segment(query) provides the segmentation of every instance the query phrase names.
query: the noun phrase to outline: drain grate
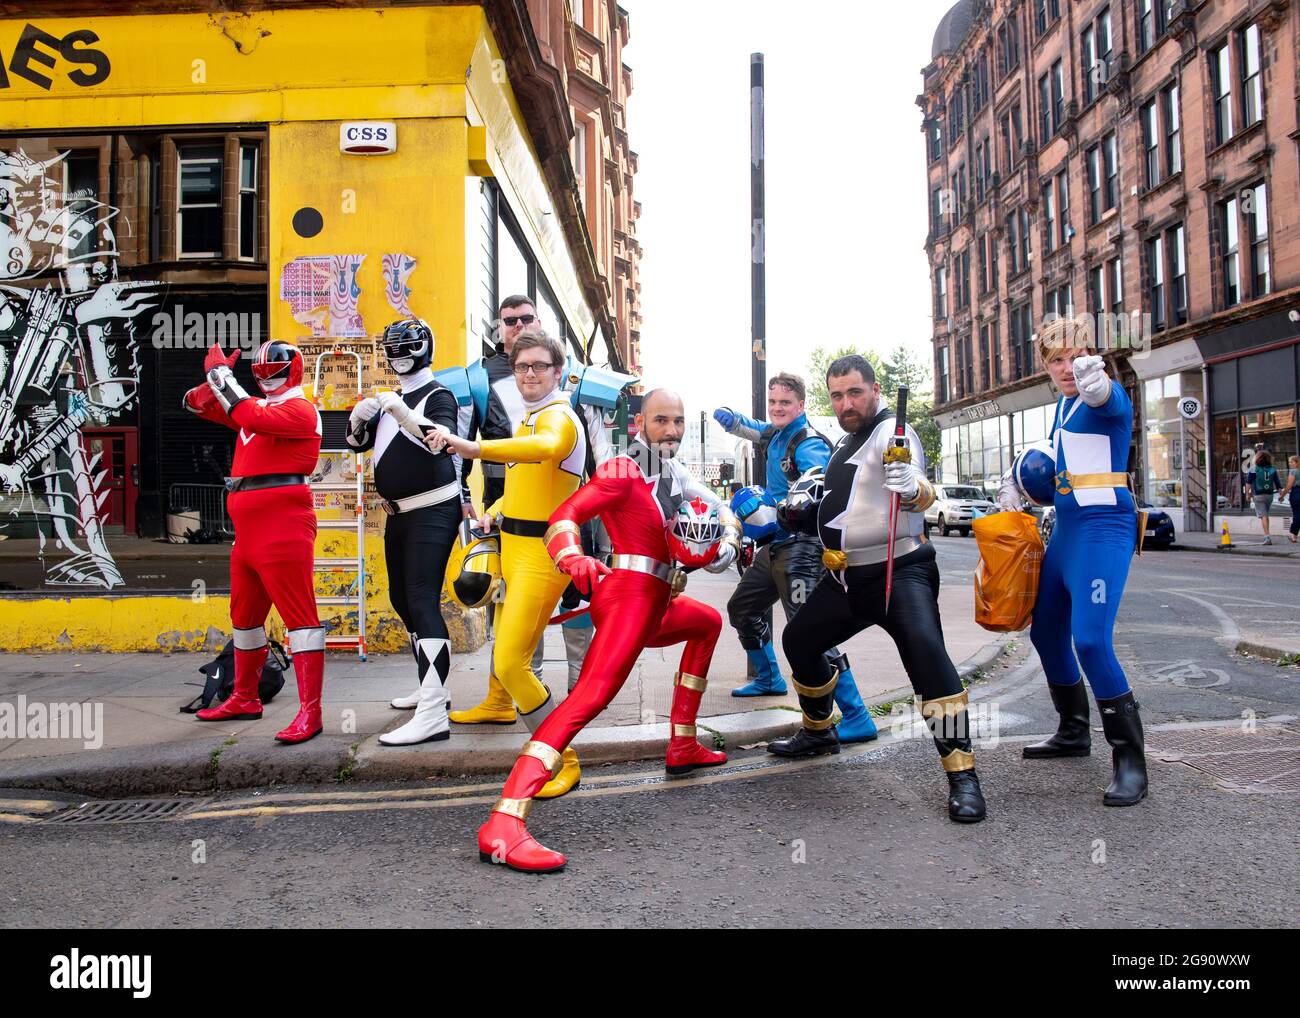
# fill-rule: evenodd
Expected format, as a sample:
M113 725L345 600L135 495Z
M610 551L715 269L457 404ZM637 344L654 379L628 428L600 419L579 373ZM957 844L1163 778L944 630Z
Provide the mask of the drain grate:
M42 820L47 824L72 824L79 825L107 823L140 823L169 821L184 815L194 809L210 802L210 798L195 799L141 800L119 800L91 801Z
M1283 726L1261 726L1251 733L1237 726L1211 728L1156 731L1149 735L1149 753L1168 762L1180 762L1215 778L1234 791L1256 793L1300 793L1300 732Z

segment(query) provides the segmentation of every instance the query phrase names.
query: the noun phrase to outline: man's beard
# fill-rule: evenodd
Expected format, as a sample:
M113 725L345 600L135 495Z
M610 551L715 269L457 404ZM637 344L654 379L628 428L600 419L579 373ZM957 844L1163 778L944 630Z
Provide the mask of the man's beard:
M846 433L855 434L862 430L866 423L866 418L855 411L850 411L836 418L839 424Z
M650 444L651 448L663 459L674 459L680 448L680 441L676 440L671 441L659 442L652 441Z

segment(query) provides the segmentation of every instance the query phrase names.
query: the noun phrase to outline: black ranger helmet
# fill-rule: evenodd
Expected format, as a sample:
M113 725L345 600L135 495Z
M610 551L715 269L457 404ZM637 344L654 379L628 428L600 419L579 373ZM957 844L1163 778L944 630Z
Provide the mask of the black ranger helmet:
M786 498L777 503L777 516L782 526L789 532L796 533L816 534L818 510L824 495L824 475L822 469L814 467L805 472L790 488Z
M412 318L392 323L385 328L382 340L385 355L391 368L399 375L408 375L431 365L434 354L434 338L431 328L423 320Z

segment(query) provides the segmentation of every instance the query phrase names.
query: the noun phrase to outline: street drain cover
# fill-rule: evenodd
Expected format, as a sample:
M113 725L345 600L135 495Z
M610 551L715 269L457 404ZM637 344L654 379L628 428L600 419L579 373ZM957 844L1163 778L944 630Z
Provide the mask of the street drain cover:
M1170 762L1181 762L1215 778L1234 791L1254 793L1300 793L1300 731L1284 726L1260 725L1251 731L1235 725L1209 728L1154 731L1148 737L1148 754Z
M174 819L210 802L210 798L195 799L141 800L119 800L91 801L42 820L48 824L81 824L160 822Z

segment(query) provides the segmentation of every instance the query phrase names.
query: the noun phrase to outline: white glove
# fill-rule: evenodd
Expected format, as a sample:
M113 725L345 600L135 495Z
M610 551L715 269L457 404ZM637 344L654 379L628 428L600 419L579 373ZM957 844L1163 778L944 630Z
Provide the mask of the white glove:
M884 488L888 491L899 494L903 502L910 502L915 500L919 492L919 483L917 477L917 471L913 464L902 461L895 461L885 464L884 470L885 475Z
M1011 472L1007 471L1002 476L997 498L997 502L1002 511L1016 512L1021 510L1021 496L1012 479Z
M1111 382L1105 371L1104 358L1094 355L1075 358L1073 362L1073 376L1080 395L1087 405L1094 408L1102 406L1109 400L1111 393Z
M720 545L715 559L704 568L711 573L723 573L734 563L736 556L735 546L729 542L725 542Z
M373 399L376 403L379 410L393 414L400 415L403 410L409 409L401 398L396 393L386 390L378 393Z
M364 423L369 421L382 411L379 401L372 396L359 401L352 409L349 420L350 430L357 431Z

